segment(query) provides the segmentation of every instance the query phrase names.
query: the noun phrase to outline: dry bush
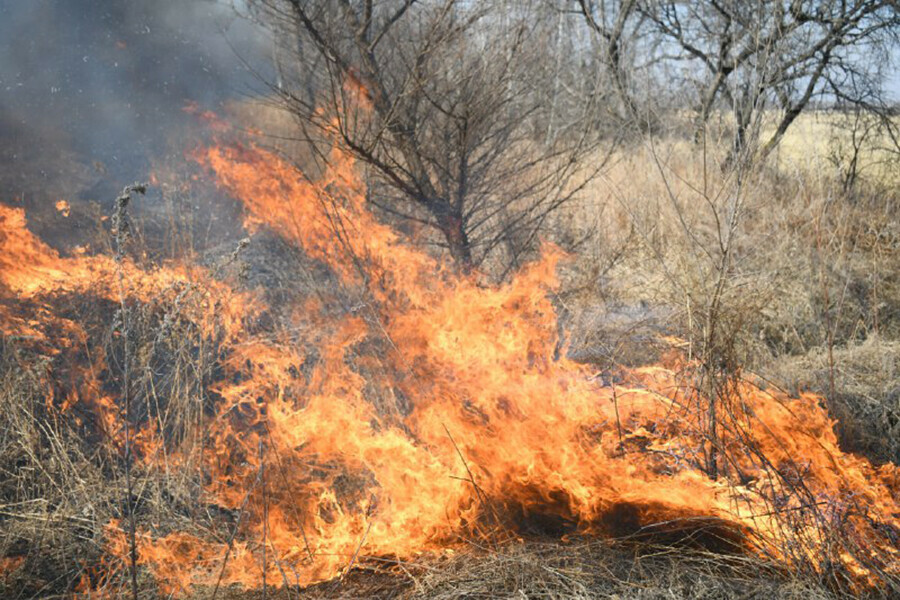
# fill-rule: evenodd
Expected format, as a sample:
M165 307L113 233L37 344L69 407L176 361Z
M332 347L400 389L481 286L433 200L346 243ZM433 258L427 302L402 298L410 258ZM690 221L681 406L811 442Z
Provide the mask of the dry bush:
M107 485L107 458L102 449L87 449L70 423L52 417L52 410L46 404L49 383L46 379L48 360L22 349L16 341L6 339L0 348L0 465L3 473L0 489L0 502L3 508L0 517L0 554L16 561L19 567L0 580L0 591L12 598L16 595L46 597L67 591L87 564L96 563L101 553L102 527L116 509L121 498L112 486Z
M871 337L861 342L851 342L833 352L833 369L826 348L815 348L806 354L775 362L772 367L773 376L796 389L811 389L827 395L833 379L835 394L831 399L831 410L838 422L838 429L849 450L863 453L879 462L900 462L900 342Z
M572 355L603 367L656 361L672 341L665 336L678 336L689 356L703 360L712 357L719 367L751 369L784 386L800 386L826 395L836 416L846 421L839 427L848 446L867 451L877 460L896 459L896 401L892 376L870 377L888 358L864 365L863 354L874 358L876 347L889 354L900 334L900 234L895 216L899 198L880 185L861 186L848 196L837 171L786 165L752 166L742 173L718 168L728 148L712 139L705 148L680 139L662 139L620 151L604 176L593 183L591 200L563 214L554 222L563 240L584 239L569 267L560 302L565 309ZM735 209L741 211L729 243L727 263L722 261L724 224ZM709 310L716 312L715 339L710 338ZM858 386L863 380L870 385L864 392ZM804 378L798 375L803 368L811 369Z
M84 346L83 352L57 352L37 339L4 339L0 351L0 464L4 474L0 486L0 554L17 566L0 580L0 590L12 597L65 597L80 589L102 588L123 595L129 587L122 576L126 569L108 555L109 523L125 523L131 510L139 527L156 531L195 531L210 524L209 508L203 504L202 473L198 461L203 446L210 401L207 390L218 349L218 329L200 329L195 316L208 298L202 288L175 285L147 302L128 302L128 326L123 326L121 311L110 301L64 294L42 298L35 310L47 305L79 325L69 332L52 319L43 325L54 332L53 343ZM131 355L131 414L127 421L133 443L140 447L131 466L131 494L126 494L125 416L121 403L104 403L103 394L120 395L126 335ZM147 591L156 587L143 575L138 585ZM176 449L181 457L177 465L170 464L168 453Z

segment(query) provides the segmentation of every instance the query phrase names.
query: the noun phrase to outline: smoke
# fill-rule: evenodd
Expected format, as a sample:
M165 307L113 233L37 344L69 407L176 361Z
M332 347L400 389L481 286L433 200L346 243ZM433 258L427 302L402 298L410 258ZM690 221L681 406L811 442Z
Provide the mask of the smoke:
M44 207L67 189L85 199L106 194L133 180L147 178L150 162L176 157L200 134L198 122L183 110L186 103L195 101L202 109L220 110L226 102L254 95L263 88L254 72L265 71L269 56L267 35L248 21L240 17L230 3L203 0L0 0L0 202L25 197L24 203Z

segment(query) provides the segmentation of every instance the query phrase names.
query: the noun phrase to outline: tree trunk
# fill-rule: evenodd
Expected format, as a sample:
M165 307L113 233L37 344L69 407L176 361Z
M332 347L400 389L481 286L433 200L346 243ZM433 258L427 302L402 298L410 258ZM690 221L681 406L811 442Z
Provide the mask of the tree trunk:
M464 226L464 222L462 216L455 212L449 212L438 216L438 227L446 239L451 256L462 272L469 272L473 266L473 262L470 243Z

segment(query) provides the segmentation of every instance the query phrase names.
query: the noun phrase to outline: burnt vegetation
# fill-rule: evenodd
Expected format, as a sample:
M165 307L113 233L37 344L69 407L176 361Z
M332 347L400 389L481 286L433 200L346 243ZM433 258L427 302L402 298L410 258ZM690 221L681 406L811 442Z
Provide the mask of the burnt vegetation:
M168 2L78 15L41 0L29 8L0 8L23 28L47 21L57 33L0 59L9 100L0 99L0 428L0 595L12 598L791 598L898 597L900 586L900 127L891 74L900 51L900 8L892 1L421 0L251 0L232 4ZM85 57L46 71L85 82L83 88L59 87L76 126L54 115L60 101L38 97L51 75L24 76L30 62L70 53Z

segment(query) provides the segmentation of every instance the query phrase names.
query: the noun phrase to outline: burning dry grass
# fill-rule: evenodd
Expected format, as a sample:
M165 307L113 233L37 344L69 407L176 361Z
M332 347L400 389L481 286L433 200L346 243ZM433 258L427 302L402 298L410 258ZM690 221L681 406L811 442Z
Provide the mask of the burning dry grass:
M22 212L3 207L0 321L6 334L2 367L4 505L2 546L7 590L25 595L117 596L129 589L130 518L135 519L135 552L142 594L219 595L232 585L291 594L424 597L561 597L772 594L897 593L900 483L895 465L877 466L840 450L829 415L814 395L792 398L748 376L730 378L715 390L718 413L711 418L697 366L667 345L667 364L596 371L568 358L557 332L556 273L562 254L554 248L500 286L478 275L460 276L404 241L365 209L364 191L352 164L337 153L320 181L310 182L272 154L250 146L220 146L197 154L224 189L244 202L248 229L269 228L319 266L307 272L316 293L271 303L261 290L243 291L233 269L241 251L210 270L187 264L142 265L101 255L62 257L28 232ZM377 580L358 576L375 569Z
M567 273L561 297L575 350L603 367L647 363L661 352L652 341L666 335L680 337L684 350L695 357L703 353L706 309L711 305L720 271L710 256L718 256L717 223L726 217L738 195L742 212L730 249L731 263L720 308L724 328L722 356L732 352L740 364L787 386L812 390L828 397L833 413L849 424L839 426L849 446L863 439L880 460L897 460L895 383L891 368L893 341L900 337L900 232L897 228L897 193L889 181L873 180L849 196L828 169L763 168L744 174L743 188L735 185L732 172L718 169L724 151L711 141L708 154L686 141L669 140L623 150L603 177L596 181L589 199L560 217L559 228L570 232L566 238L579 241L577 259Z
M772 369L775 375L795 388L828 390L833 381L835 393L831 406L836 415L841 436L853 449L881 461L900 462L900 343L871 336L862 342L851 342L835 350L831 362L826 348L815 348L806 354L786 359Z

